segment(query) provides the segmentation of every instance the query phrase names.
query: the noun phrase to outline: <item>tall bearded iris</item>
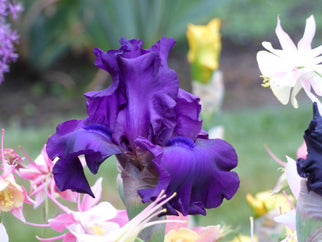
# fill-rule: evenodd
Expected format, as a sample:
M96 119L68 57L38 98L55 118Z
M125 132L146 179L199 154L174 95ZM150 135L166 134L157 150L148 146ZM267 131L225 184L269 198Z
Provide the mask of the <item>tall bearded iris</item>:
M135 192L145 202L155 199L162 189L168 196L177 191L177 196L165 205L168 214L177 214L176 210L185 215L190 214L206 214L205 208L213 208L219 206L224 198L231 199L239 187L239 179L237 173L229 171L237 166L237 155L232 146L223 140L210 140L201 128L202 122L199 117L201 107L198 98L180 88L176 73L168 67L167 60L169 52L176 41L172 39L163 38L149 49L142 49L142 41L138 39L128 40L121 38L121 49L105 52L99 49L94 50L96 57L95 65L110 73L114 82L105 90L86 93L88 116L83 120L73 120L62 123L57 128L56 134L48 139L47 150L50 159L59 158L53 169L54 178L59 189L63 190L69 189L93 195L85 176L78 156L84 155L88 168L95 174L104 160L112 155L116 155L119 165L122 177L125 199Z

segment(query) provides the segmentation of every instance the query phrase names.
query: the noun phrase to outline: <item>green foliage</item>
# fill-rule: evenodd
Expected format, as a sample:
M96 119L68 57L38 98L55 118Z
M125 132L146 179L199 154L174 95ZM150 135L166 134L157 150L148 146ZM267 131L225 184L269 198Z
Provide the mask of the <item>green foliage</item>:
M172 37L180 41L185 39L186 27L188 23L205 23L213 17L214 10L227 1L221 0L202 0L198 1L192 0L108 0L104 1L96 0L65 0L59 1L27 0L25 4L25 10L21 18L22 22L19 31L21 35L21 53L23 58L31 62L33 66L39 69L47 68L57 61L61 56L65 55L71 50L85 52L91 52L94 47L106 49L117 48L119 39L123 36L127 38L138 38L143 39L146 47L149 47L163 36Z
M232 40L237 44L246 44L250 41L259 40L263 41L268 37L276 37L274 32L277 21L277 17L279 14L284 29L289 33L294 33L296 38L295 41L301 37L303 33L306 19L313 13L317 24L317 29L318 39L322 40L322 18L321 14L322 6L321 1L307 0L281 0L231 0L226 7L218 8L215 13L218 17L222 19L222 32L223 36Z

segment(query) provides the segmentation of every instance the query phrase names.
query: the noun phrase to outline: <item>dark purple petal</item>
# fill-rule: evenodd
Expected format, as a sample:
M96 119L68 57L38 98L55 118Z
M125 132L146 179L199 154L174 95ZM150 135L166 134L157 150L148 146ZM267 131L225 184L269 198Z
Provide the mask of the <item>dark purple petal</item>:
M178 137L170 140L166 147L161 148L140 140L140 144L151 151L155 156L154 162L159 172L161 180L164 173L170 176L170 181L157 186L154 190L150 189L149 192L142 190L138 191L144 202L155 199L155 198L161 190L165 190L167 195L172 195L175 191L178 195L167 204L168 214L176 214L175 210L180 211L183 215L194 214L206 214L205 209L218 207L222 202L224 198L231 199L236 192L239 186L239 179L237 173L229 171L237 166L237 154L231 145L223 140L217 139L213 140L205 139L197 139L195 143L191 140L183 137Z
M200 100L199 98L181 89L180 89L178 93L177 103L176 107L177 119L177 123L175 131L175 135L181 136L195 140L198 136L200 132L202 125L202 121L199 116L201 109L201 105L199 104Z
M49 158L53 160L57 157L61 158L74 156L85 155L87 165L92 172L92 173L96 174L99 166L105 159L112 155L121 153L120 148L111 142L111 131L102 125L96 124L86 125L86 120L79 121L75 120L71 120L58 125L56 134L55 134L49 138L46 147Z
M151 139L153 138L156 143L165 143L171 136L176 125L176 118L175 107L179 84L176 73L168 67L167 60L169 52L175 42L173 39L163 38L149 49L142 49L142 41L136 40L127 40L123 38L121 41L122 46L119 50L104 52L98 49L93 50L97 57L95 62L97 66L106 70L113 76L113 84L105 91L97 92L86 94L88 101L88 112L91 120L97 120L111 129L117 132L113 132L113 140L120 144L122 140L117 140L125 137L129 145L129 149L135 150L135 139L139 136Z
M318 110L317 104L314 102L313 109L313 119L310 123L308 128L305 132L304 137L306 144L308 152L306 159L301 158L297 160L297 169L300 176L307 179L307 183L308 191L314 191L322 196L322 118Z
M86 119L81 121L75 120L68 121L61 124L57 127L57 132L49 138L46 147L48 155L53 161L57 156L60 160L55 164L54 169L59 170L57 178L54 173L56 183L60 183L60 189L73 189L82 192L86 192L90 191L84 186L85 182L81 182L81 184L73 184L77 179L71 177L71 181L67 181L70 174L72 172L71 167L75 168L74 173L74 177L85 177L83 174L83 169L77 157L80 155L85 155L86 163L92 173L96 174L101 163L110 156L112 155L121 153L120 148L111 142L111 131L99 124L86 124L88 120ZM66 171L66 176L61 175L65 169Z
M72 189L70 190L75 191L83 193L87 193L93 197L94 197L94 195L87 181L80 161L77 156L65 159L61 159L57 161L53 169L53 173L55 181L57 188L61 191L63 191L67 189Z

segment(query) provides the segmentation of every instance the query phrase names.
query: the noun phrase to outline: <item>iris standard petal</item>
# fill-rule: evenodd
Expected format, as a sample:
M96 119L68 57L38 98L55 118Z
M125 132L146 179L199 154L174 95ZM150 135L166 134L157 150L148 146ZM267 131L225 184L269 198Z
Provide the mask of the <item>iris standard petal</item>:
M167 60L169 52L175 42L173 39L163 38L149 49L142 49L142 41L136 40L127 40L123 38L120 42L123 46L117 51L112 51L104 52L98 49L94 51L97 57L96 63L98 67L105 69L112 75L114 85L107 95L111 96L112 102L108 102L108 110L106 114L106 121L117 114L117 126L116 127L118 134L117 138L126 138L129 145L129 149L135 150L135 141L136 137L140 136L148 138L154 137L155 143L161 143L170 138L175 126L175 114L174 110L179 84L176 73L168 67ZM88 96L90 105L90 113L94 114L98 110L97 105L101 105L102 100L94 102L93 96L102 95L95 93ZM120 144L120 140L114 140ZM94 115L105 115L102 113ZM114 130L114 126L109 128ZM157 140L159 136L161 141Z
M176 214L175 210L180 211L183 215L192 214L206 214L205 208L214 208L219 206L222 202L223 198L230 199L236 192L239 186L239 179L237 173L229 171L237 166L237 155L232 146L225 141L218 139L214 140L204 139L197 139L196 142L190 139L182 137L177 137L170 140L167 145L160 150L160 147L146 146L155 155L154 162L160 174L168 174L170 179L166 187L164 183L162 189L165 189L167 194L177 193L177 196L170 201L166 206L169 214ZM158 185L155 192L150 190L147 194L144 190L138 191L144 201L154 199L156 194L161 189Z

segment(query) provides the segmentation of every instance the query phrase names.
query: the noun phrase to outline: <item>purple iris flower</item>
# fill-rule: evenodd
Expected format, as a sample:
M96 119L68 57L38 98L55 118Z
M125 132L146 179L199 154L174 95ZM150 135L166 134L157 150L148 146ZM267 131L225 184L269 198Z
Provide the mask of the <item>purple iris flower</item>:
M175 71L168 67L167 61L170 50L174 44L175 40L164 37L149 49L142 49L142 41L138 39L127 40L123 37L120 41L122 48L105 52L99 49L94 50L96 57L95 65L110 73L114 82L105 90L86 93L88 116L83 120L73 120L62 123L57 128L56 134L49 138L47 145L47 153L51 159L59 158L53 170L55 180L60 190L70 189L80 192L84 192L93 195L85 176L78 155L84 155L87 164L92 173L96 174L101 163L111 155L116 155L122 175L124 187L129 186L137 191L144 203L153 200L164 190L168 196L177 191L178 195L165 205L168 214L177 214L177 210L184 214L206 214L205 209L218 207L222 202L224 198L231 199L239 187L239 179L237 173L231 171L237 164L237 155L233 147L225 141L220 139L210 140L201 128L203 122L199 117L201 108L198 98L179 88L179 82Z
M307 185L308 191L314 191L322 196L322 117L319 112L318 108L317 103L313 103L313 119L310 123L308 129L305 131L304 136L308 152L306 159L301 158L297 160L297 169L300 176L307 179Z

